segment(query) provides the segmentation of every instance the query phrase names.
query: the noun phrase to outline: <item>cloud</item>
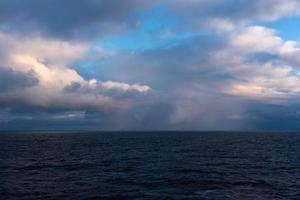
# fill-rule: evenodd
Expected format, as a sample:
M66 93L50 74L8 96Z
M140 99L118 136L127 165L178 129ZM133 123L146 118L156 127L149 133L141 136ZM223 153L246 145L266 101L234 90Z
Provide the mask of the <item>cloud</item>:
M249 97L247 98L276 100L277 99L283 100L283 99L287 100L295 96L299 96L300 92L300 78L294 71L290 66L278 66L269 63L257 66L253 65L247 66L252 69L241 70L241 74L244 74L244 81L234 83L228 92L235 95Z
M150 87L146 85L142 85L138 84L130 85L126 83L116 82L110 81L106 81L108 82L103 82L99 84L106 89L111 90L109 89L114 89L124 91L124 92L129 91L146 92L147 92L151 89Z
M279 48L283 44L283 40L279 37L274 34L276 34L275 30L264 28L266 27L258 26L252 26L241 30L242 31L238 31L231 36L231 40L229 41L233 48L235 48L245 52L245 53L252 52L267 52L271 53L275 51L274 50Z
M147 1L129 0L123 1L109 0L111 1L93 0L88 1L84 0L66 0L62 1L58 0L47 0L41 1L37 0L21 1L16 1L4 0L0 2L0 29L3 31L14 31L45 35L51 37L55 37L67 39L72 39L88 38L92 36L96 36L113 33L130 29L136 26L137 22L133 17L129 17L135 10L143 7L149 4Z
M129 91L133 91L137 93L146 93L150 90L149 86L137 84L130 85L130 84L111 81L99 81L95 79L87 80L70 67L76 60L84 57L87 50L86 46L81 44L62 41L52 39L52 40L40 38L22 38L1 33L0 36L0 48L3 64L10 67L6 68L0 67L1 77L7 77L0 82L7 80L1 85L2 91L0 94L0 104L8 106L17 104L19 105L44 108L77 109L102 109L112 107L123 107L128 105L128 99L115 99L109 95L109 91L115 89L119 92L125 93ZM87 88L85 91L81 90L66 91L65 89L75 83ZM97 88L105 88L105 90L100 90Z
M37 0L21 1L2 0L0 3L0 29L1 31L30 34L41 34L48 37L62 38L66 40L75 39L83 39L98 38L113 34L118 34L133 30L140 26L141 19L138 18L137 12L148 10L160 6L164 6L169 10L176 13L183 18L182 28L186 29L190 26L202 29L208 26L229 30L238 25L248 23L254 20L272 21L284 16L296 14L299 4L299 0L288 0L284 1L278 0L254 0L250 1L246 0L240 0L236 1L228 0L223 1L217 0L189 0L185 1L179 0L167 0L163 1L157 0L152 1L140 0L130 0L122 1L112 0L108 1L96 0L84 1L86 0L66 0L62 1L58 0L47 0L41 1Z
M190 0L140 1L136 0L120 1L83 0L73 1L44 0L14 1L2 0L0 4L0 106L5 109L0 112L8 118L0 118L0 122L8 127L25 124L45 126L55 129L56 125L60 127L70 126L87 129L99 128L106 129L217 129L242 129L259 127L267 118L281 121L279 114L287 106L287 110L298 109L296 104L300 90L300 82L298 70L300 62L300 49L297 41L287 41L278 35L278 31L257 24L267 23L285 16L298 15L299 0L293 0L255 0L251 1L243 0ZM107 36L118 35L122 44L122 36L131 31L139 34L126 34L130 41L136 41L135 36L140 36L139 45L145 46L143 38L147 38L148 43L158 40L163 41L149 49L138 48L132 51L127 48L106 49L100 45ZM143 15L143 13L163 8L172 14L168 18L172 23L160 24L154 15ZM152 33L152 27L156 25L164 30L157 34ZM268 108L276 110L274 118L270 117L273 113ZM145 20L151 31L144 27ZM295 119L297 114L286 116Z
M235 75L240 77L242 81L233 83L230 93L251 98L271 98L288 99L294 96L298 96L300 91L299 90L300 78L297 73L297 69L299 65L298 58L300 54L297 42L293 41L284 41L283 39L276 35L276 31L274 30L259 26L250 26L231 34L228 46L225 50L221 50L224 60L231 60L232 56L241 58L235 63L232 62L231 70Z
M258 20L261 21L273 21L279 19L280 17L287 16L295 15L299 14L298 8L299 6L299 0L289 0L285 1L277 0L254 0L250 1L246 0L190 0L185 1L177 0L170 0L165 2L177 12L184 17L185 21L185 28L187 24L197 29L202 29L207 26L223 30L231 30L235 27L243 26Z
M292 104L299 95L300 78L297 72L298 52L298 43L294 41L286 41L277 35L277 31L261 26L248 26L231 29L227 34L212 33L199 35L182 41L178 44L153 50L149 50L132 54L124 52L117 52L112 62L106 65L110 70L101 66L97 68L96 74L101 74L126 82L138 82L142 81L159 91L160 99L170 107L167 126L177 129L208 129L213 130L217 126L221 129L242 129L247 127L251 128L261 119L252 111L253 105L268 104L275 104L279 106L287 104Z
M14 90L23 89L27 87L31 87L38 84L38 79L35 78L30 72L26 73L18 72L12 70L8 68L1 68L0 66L0 93L8 92Z

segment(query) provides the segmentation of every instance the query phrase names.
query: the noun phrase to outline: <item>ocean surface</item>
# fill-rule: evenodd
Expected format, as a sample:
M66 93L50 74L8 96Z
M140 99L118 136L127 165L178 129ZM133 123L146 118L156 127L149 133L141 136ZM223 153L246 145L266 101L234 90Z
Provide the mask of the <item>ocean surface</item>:
M300 199L300 134L294 133L244 133L162 132L78 133L0 133L0 199L7 200L12 199L29 200L40 199L44 200L53 199L80 199L84 200L109 199L208 199L216 200L237 199Z

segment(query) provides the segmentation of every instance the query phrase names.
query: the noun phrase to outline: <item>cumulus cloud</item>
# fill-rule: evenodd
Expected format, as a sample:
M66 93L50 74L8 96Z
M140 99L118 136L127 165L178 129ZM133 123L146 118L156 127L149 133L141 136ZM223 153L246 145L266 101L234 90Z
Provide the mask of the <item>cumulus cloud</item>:
M300 77L294 71L290 66L278 66L267 63L268 64L256 66L254 65L249 65L250 68L241 73L244 74L244 81L234 83L230 89L229 93L241 96L245 96L249 98L264 99L268 99L270 100L278 98L281 99L286 99L290 98L294 96L299 96L300 88Z
M245 53L260 52L270 52L270 53L274 52L274 50L278 49L283 44L283 40L279 37L275 35L275 31L261 26L253 26L251 27L246 27L246 28L236 32L237 33L232 34L231 38L230 43L233 47L245 52Z
M135 91L138 93L145 93L151 90L149 86L137 84L130 85L130 84L111 81L99 81L95 79L87 80L84 78L73 69L68 67L76 60L82 58L87 50L86 46L82 44L40 38L20 38L16 36L7 35L2 33L0 36L0 48L2 60L4 65L9 67L4 68L0 67L1 77L1 83L0 103L6 105L12 105L17 104L35 107L57 107L63 109L102 109L106 107L122 107L127 105L126 99L118 100L109 96L106 91L96 89L100 87L104 88L108 91L114 89L120 92ZM66 92L65 88L75 83L79 84L89 89L84 92L80 90L75 90Z
M289 98L295 95L299 95L300 76L297 73L297 69L299 65L298 59L299 55L299 50L297 42L293 41L284 41L283 39L276 35L276 31L274 30L259 26L255 26L251 27L247 27L240 31L235 32L231 35L227 49L221 51L227 51L227 53L223 53L225 60L230 60L230 54L235 54L234 57L240 57L239 61L232 64L231 70L235 75L240 77L244 81L237 82L233 84L231 92L235 94L255 98L265 97L268 98ZM271 55L268 60L267 55ZM261 57L265 57L265 59L260 59Z

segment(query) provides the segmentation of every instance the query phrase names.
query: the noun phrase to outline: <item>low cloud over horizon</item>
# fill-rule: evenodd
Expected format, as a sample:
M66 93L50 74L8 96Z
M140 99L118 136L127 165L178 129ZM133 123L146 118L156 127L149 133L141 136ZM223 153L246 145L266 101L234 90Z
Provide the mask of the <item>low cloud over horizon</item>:
M298 102L300 98L300 49L299 45L300 33L300 0L233 1L229 0L162 0L146 1L131 0L119 1L87 0L70 1L49 0L41 1L36 0L18 1L2 0L0 6L0 130L300 130L300 106Z

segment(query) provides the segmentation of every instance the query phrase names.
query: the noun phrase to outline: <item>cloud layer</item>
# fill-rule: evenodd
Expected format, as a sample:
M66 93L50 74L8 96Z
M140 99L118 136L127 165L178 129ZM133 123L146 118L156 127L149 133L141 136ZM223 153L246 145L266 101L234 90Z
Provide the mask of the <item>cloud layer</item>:
M243 130L278 129L276 123L284 117L290 121L284 128L297 129L298 111L298 100L300 92L300 48L297 40L288 40L280 35L280 31L267 26L285 18L298 18L300 1L296 0L235 1L229 0L189 0L185 1L173 0L138 1L134 0L119 1L85 0L71 1L45 0L16 1L4 0L0 2L0 114L0 129L12 129L17 126L21 129L62 129L112 129L116 130L133 129L154 129L179 130L183 129L204 130Z

